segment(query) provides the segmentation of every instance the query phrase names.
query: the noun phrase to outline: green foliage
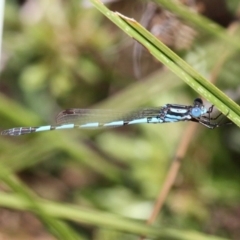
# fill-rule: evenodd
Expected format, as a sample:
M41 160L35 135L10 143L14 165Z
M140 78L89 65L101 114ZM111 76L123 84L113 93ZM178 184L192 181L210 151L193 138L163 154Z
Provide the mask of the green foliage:
M75 130L47 132L17 137L0 137L0 150L1 158L0 177L2 184L9 192L2 191L0 195L0 205L9 209L32 212L36 215L52 235L59 239L133 239L142 234L153 238L170 239L223 239L233 237L234 231L221 219L233 219L231 214L239 205L240 189L239 162L234 160L239 158L239 131L237 127L229 126L211 131L200 126L190 145L175 185L167 199L157 222L152 226L146 226L144 221L149 217L153 204L164 181L171 160L188 123L175 123L177 124L128 126L117 129L86 131ZM94 107L101 108L136 108L146 106L157 106L170 103L192 104L193 97L199 93L213 103L233 121L239 123L239 107L219 90L225 88L237 88L239 80L238 43L220 27L210 28L211 21L206 19L203 26L201 17L189 14L184 20L192 24L205 35L204 41L196 40L193 47L180 57L158 41L135 22L108 10L99 1L91 0L99 9L126 32L144 45L158 60L162 60L174 73L160 70L139 81L135 80L132 71L132 40L94 8L86 9L79 7L79 1L37 1L32 5L18 6L15 1L6 1L3 46L0 103L1 129L22 126L33 126L54 124L54 117L61 109ZM217 88L205 80L220 61L224 61L218 73L220 81ZM181 13L182 7L175 4L175 12ZM185 80L194 90L190 88L179 79Z

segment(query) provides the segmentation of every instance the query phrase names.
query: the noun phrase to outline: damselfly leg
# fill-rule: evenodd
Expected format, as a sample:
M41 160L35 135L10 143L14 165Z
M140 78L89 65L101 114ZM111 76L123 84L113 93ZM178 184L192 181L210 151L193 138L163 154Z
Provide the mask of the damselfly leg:
M211 115L213 111L214 105L212 105L208 110L206 114L208 115L206 116L201 116L200 120L199 118L199 123L211 129L215 129L214 128L223 126L228 125L233 123L231 121L225 122L222 121L228 116L229 112L225 115L222 113L218 114L216 117L212 117ZM221 117L221 118L218 122L219 117Z

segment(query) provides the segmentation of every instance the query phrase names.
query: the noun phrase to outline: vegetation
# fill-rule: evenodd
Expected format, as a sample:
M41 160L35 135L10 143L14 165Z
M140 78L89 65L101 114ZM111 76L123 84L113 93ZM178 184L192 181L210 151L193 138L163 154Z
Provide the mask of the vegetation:
M54 131L15 137L1 136L0 141L0 176L1 182L0 203L2 216L8 216L8 220L1 218L1 232L7 236L9 230L13 239L35 238L40 232L43 239L86 239L136 239L140 236L156 239L239 239L240 234L239 207L240 192L239 157L239 130L235 124L212 130L194 123L182 122L173 124L145 125L127 126L115 129ZM29 1L22 5L13 0L6 1L1 64L0 103L1 129L23 126L36 126L54 124L55 115L63 109L72 108L105 108L132 109L148 106L159 106L169 103L191 105L194 98L201 94L239 126L239 106L235 103L239 98L239 44L236 40L239 36L238 24L232 25L226 30L211 21L197 15L192 16L191 11L177 4L171 10L181 15L181 10L189 11L183 21L199 33L191 46L175 55L166 46L156 41L138 25L105 9L98 1L93 0L95 7L85 9L78 1ZM151 53L165 64L173 73L163 68L144 50L140 67L145 68L147 64L156 66L154 71L150 71L138 80L133 73L132 55L134 40L127 36L124 31L146 46L156 47ZM153 226L145 224L151 213L159 192L170 181L167 177L173 159L181 160L181 167ZM137 10L123 2L109 6L128 17L132 17L130 9ZM232 15L236 15L238 1L234 0L228 6ZM123 31L101 14L111 15L111 20L119 25ZM186 78L187 73L191 88L181 80ZM206 79L210 80L217 88L209 84ZM229 99L221 92L228 92ZM15 226L12 219L19 219ZM157 4L166 2L158 0ZM135 4L143 5L142 1ZM174 60L169 64L169 58Z

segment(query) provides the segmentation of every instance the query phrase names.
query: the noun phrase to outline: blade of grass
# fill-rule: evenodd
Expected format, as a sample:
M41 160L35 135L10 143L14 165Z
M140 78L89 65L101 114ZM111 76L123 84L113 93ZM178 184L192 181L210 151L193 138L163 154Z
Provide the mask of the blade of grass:
M181 231L173 229L164 229L164 230L154 227L150 226L146 226L145 224L138 221L127 218L116 216L112 214L108 214L98 211L86 209L81 207L68 204L64 204L47 201L46 200L36 199L37 204L46 212L53 218L60 218L81 223L95 225L98 227L103 227L120 231L128 232L134 234L142 234L155 237L160 237L164 239L168 238L175 239L181 239L188 240L192 239L201 240L224 240L224 238L201 234L193 231ZM0 205L5 207L14 208L20 210L32 210L31 207L26 199L12 194L0 193Z
M37 199L37 197L24 185L16 178L12 175L11 174L5 166L1 164L0 179L14 191L18 194L19 197L25 201L28 205L30 210L38 216L46 226L52 234L56 236L59 239L64 239L74 240L79 239L80 236L77 237L77 234L63 222L55 218L48 214L48 213L42 206L38 204Z
M130 36L135 39L148 49L150 53L165 65L196 91L205 98L216 106L220 111L226 115L235 123L240 127L240 108L238 105L212 84L209 82L189 65L178 56L165 45L133 19L128 18L118 13L113 12L108 9L98 0L91 0L95 7Z
M185 130L185 134L183 135L182 136L179 142L179 145L173 158L171 162L171 165L168 172L164 182L163 183L159 194L157 200L155 204L152 212L148 220L147 221L148 224L153 224L157 217L175 181L185 155L193 138L196 137L197 131L197 125L193 123L190 123ZM213 84L216 80L220 70L227 59L232 53L230 49L225 49L225 51L223 51L222 58L219 59L215 64L211 72L211 76L210 80ZM231 27L227 30L232 34L236 31L236 27ZM142 237L141 240L142 240L146 238Z

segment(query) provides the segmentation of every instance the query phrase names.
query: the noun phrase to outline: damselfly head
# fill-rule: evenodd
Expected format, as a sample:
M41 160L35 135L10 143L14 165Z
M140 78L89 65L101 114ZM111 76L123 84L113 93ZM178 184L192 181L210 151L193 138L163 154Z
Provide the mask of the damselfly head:
M202 99L198 98L197 97L194 101L194 106L191 110L191 115L196 118L197 118L206 113L207 111L208 110L204 107Z

